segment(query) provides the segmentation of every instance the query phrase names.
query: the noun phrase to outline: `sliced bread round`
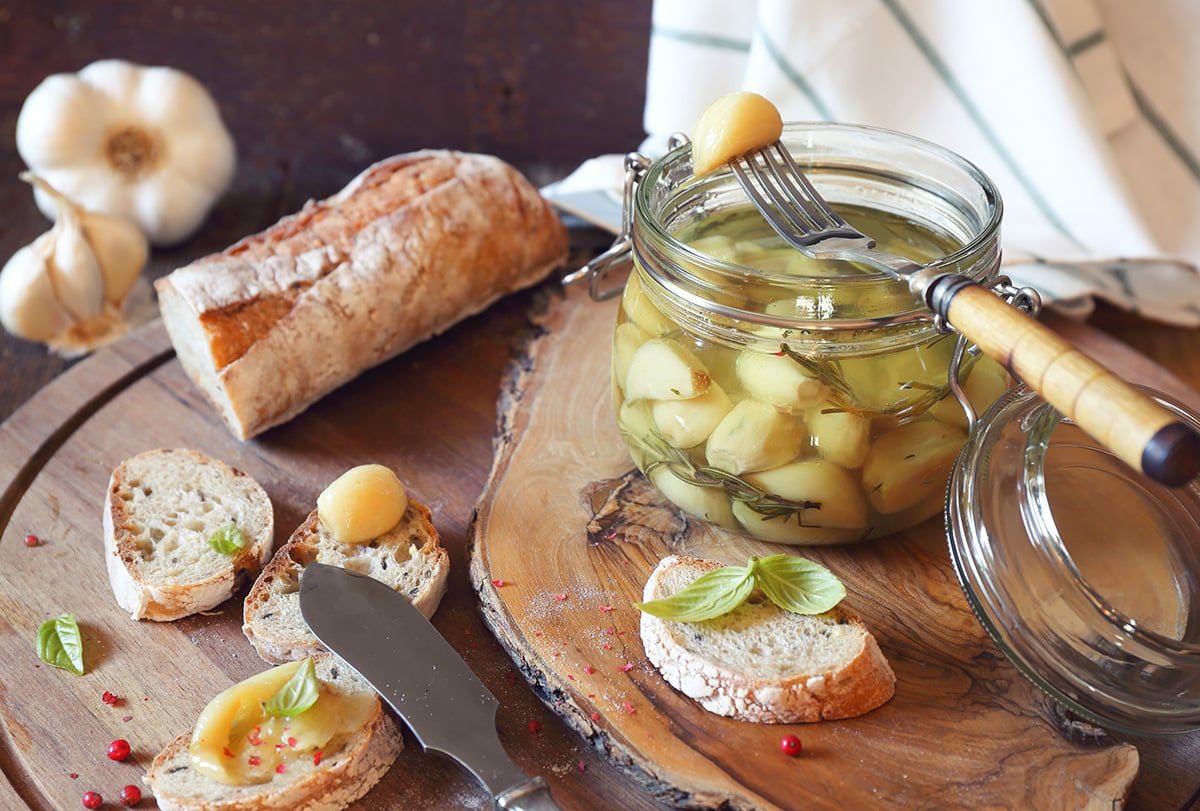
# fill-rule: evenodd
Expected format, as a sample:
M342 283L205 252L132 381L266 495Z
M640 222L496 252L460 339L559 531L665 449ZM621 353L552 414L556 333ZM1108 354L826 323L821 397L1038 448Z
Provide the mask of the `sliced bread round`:
M268 783L233 787L215 781L193 768L189 751L192 732L180 736L155 757L144 779L152 789L159 808L167 811L339 811L367 793L387 772L403 748L402 734L376 697L376 710L368 722L351 735L332 741L322 749L321 758L298 758ZM317 678L342 694L375 692L356 672L331 653L313 657Z
M642 611L640 632L647 657L674 688L698 701L706 710L722 715L759 723L801 723L858 716L883 704L894 695L895 675L861 618L840 606L819 615L800 615L781 609L756 590L747 601L729 613L710 620L691 623L667 621ZM662 598L679 591L704 574L722 566L720 562L671 555L659 562L644 587L644 601Z
M184 449L160 449L143 452L119 464L111 475L102 517L108 576L117 603L135 619L172 620L213 608L230 597L244 580L256 576L271 552L274 532L273 508L265 491L250 476L198 451ZM233 523L244 534L245 547L231 552L220 551L208 543L212 534Z
M325 649L308 628L299 607L299 582L304 566L314 561L336 566L373 577L405 595L428 618L435 612L447 588L449 557L432 522L430 508L409 497L407 510L394 528L368 543L354 544L338 542L322 523L315 509L264 568L245 599L243 632L264 660L276 664L305 657Z

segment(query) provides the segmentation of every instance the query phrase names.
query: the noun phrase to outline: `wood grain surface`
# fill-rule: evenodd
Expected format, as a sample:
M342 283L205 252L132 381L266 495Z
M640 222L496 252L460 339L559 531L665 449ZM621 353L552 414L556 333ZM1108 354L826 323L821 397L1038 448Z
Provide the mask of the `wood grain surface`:
M858 719L799 726L755 725L717 717L669 688L646 659L638 637L637 601L650 570L666 554L681 553L742 564L747 556L781 549L685 520L634 472L611 413L607 345L618 304L596 305L574 290L566 301L555 301L543 318L543 331L510 379L497 459L472 528L472 575L488 623L544 697L584 736L603 741L630 775L678 807L787 808L930 807L1119 808L1138 771L1138 750L1071 718L1008 665L974 618L955 579L939 521L871 544L803 549L840 575L849 589L848 605L865 617L897 673L897 694L887 705ZM1139 358L1095 333L1076 328L1074 337L1114 366ZM1140 360L1140 379L1197 401L1195 392ZM791 731L801 736L806 749L799 763L778 752L779 737ZM1177 740L1173 768L1184 768L1196 754L1197 737Z
M0 454L0 649L0 808L75 809L84 790L101 790L111 805L121 785L137 780L154 752L215 691L261 666L240 635L236 606L162 627L132 623L117 610L99 575L99 504L109 471L122 457L157 443L176 441L229 458L261 477L275 502L279 542L304 517L323 482L351 463L376 458L397 465L419 496L430 501L453 562L449 593L434 621L500 699L503 743L527 772L545 774L567 809L646 809L668 806L623 773L629 762L607 734L580 737L552 710L556 697L531 688L483 623L467 573L466 526L491 464L497 393L533 296L523 293L359 379L296 421L250 444L234 443L183 377L160 332L152 330L84 360L71 362L0 333ZM445 2L333 3L299 0L286 5L214 0L183 4L166 0L15 0L0 8L0 260L49 228L16 175L22 167L13 139L20 103L44 76L109 56L184 68L211 88L239 147L239 170L233 186L199 233L183 245L154 253L146 276L156 277L264 227L309 199L332 194L369 162L410 148L447 147L491 152L515 164L538 182L557 178L591 155L626 151L640 142L650 4L641 0L572 4L535 0L520 4ZM1141 763L1127 806L1138 811L1193 808L1200 793L1200 741L1194 737L1135 740ZM485 795L453 765L410 748L366 808L486 808ZM1108 311L1101 326L1195 385L1200 384L1200 335ZM89 674L80 678L38 664L30 634L37 622L65 608L76 609L90 641ZM131 761L114 765L102 753L115 736L135 745ZM45 538L45 546L27 550L21 540L30 531ZM125 697L115 709L100 701L105 689ZM943 756L938 741L926 741L924 759ZM914 793L905 806L935 807Z
M518 4L411 0L329 2L296 0L283 4L215 0L181 3L170 0L14 0L0 5L0 264L51 226L34 205L30 187L16 178L24 167L15 146L16 121L25 97L49 74L75 71L100 58L121 58L148 65L169 65L191 73L210 90L237 145L239 171L199 233L179 246L154 251L145 275L152 279L259 231L311 200L331 196L371 162L402 152L426 148L460 149L497 155L523 171L538 185L560 177L592 155L635 149L645 135L641 125L651 4L638 0L574 3L534 0ZM0 332L0 420L72 363Z
M110 470L125 457L153 447L194 447L247 471L264 486L273 501L280 544L309 512L323 486L351 465L377 460L396 469L415 497L429 504L452 561L449 591L434 622L501 701L498 725L505 747L524 770L545 775L567 809L656 808L658 803L540 704L481 621L467 575L465 532L490 463L497 391L517 337L526 333L527 296L516 295L450 332L362 376L287 425L245 444L234 439L187 379L158 323L96 354L61 375L0 427L0 546L7 558L0 570L0 710L0 808L66 809L78 807L84 790L96 790L113 802L123 784L137 783L156 751L190 727L208 699L233 682L266 668L241 633L241 593L215 611L171 623L133 622L111 597L103 561L99 515ZM487 794L450 760L422 753L410 737L408 748L381 785L355 807L365 809L488 808ZM34 642L40 622L67 612L75 614L84 635L86 672L82 677L44 665L37 658ZM133 757L115 764L103 755L109 742L119 737L131 742ZM115 708L101 701L106 689L123 697ZM37 534L42 545L25 547L25 534ZM138 808L156 807L149 797Z

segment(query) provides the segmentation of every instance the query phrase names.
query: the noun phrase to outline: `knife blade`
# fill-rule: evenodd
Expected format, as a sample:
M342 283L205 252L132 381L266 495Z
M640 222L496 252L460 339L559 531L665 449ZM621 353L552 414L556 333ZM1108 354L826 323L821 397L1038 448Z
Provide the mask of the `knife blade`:
M528 777L513 763L501 745L495 724L499 702L431 623L403 595L376 579L335 566L312 562L302 572L299 602L303 618L318 640L356 670L404 720L426 751L437 751L457 761L485 786L500 807L517 811L551 811L559 809L542 777Z

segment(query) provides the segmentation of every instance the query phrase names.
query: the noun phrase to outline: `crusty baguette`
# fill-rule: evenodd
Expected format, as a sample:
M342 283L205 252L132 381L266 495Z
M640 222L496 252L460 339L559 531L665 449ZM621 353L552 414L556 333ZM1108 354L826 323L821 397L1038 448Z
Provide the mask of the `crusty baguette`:
M301 211L217 254L180 268L155 283L163 320L182 365L238 437L245 439L295 416L321 397L375 365L477 313L502 296L540 280L567 258L567 232L555 212L523 176L496 157L447 151L424 151L391 157L368 168L332 199L308 203Z
M697 623L672 622L641 612L641 636L647 656L674 688L698 701L707 711L757 723L801 723L858 716L883 704L894 695L895 676L872 635L858 617L839 606L821 615L798 615L779 608L756 592L748 601L724 616ZM644 599L648 601L675 593L705 573L723 565L715 561L670 555L659 563L645 584Z
M367 544L339 543L321 522L315 509L266 565L245 599L243 632L264 660L276 664L301 658L325 650L304 622L299 605L299 583L303 567L313 561L338 566L373 577L405 594L426 617L432 617L446 591L448 579L449 557L432 522L429 508L409 496L407 510L395 528Z
M119 464L111 475L102 518L108 577L117 603L135 619L168 621L213 608L230 597L242 582L257 575L271 553L274 533L273 509L267 494L250 476L198 451L183 449L158 449L141 453ZM209 536L233 522L245 535L246 547L228 555L210 547Z
M212 780L192 767L188 749L192 733L181 735L155 757L144 779L153 790L159 809L168 811L339 811L364 795L386 774L403 747L402 733L377 700L376 710L369 722L352 735L323 748L319 763L314 764L312 759L297 759L268 783L243 786L230 786ZM352 670L332 653L313 658L318 678L343 694L375 691Z

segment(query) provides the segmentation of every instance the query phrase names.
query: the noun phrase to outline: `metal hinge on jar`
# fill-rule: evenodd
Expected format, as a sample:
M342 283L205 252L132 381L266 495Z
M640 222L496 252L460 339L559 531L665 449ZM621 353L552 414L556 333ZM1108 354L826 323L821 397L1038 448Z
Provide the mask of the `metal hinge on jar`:
M624 275L619 282L605 284L614 271L626 269L632 266L632 234L634 198L638 185L652 163L651 159L637 152L629 152L624 159L625 176L624 180L621 229L610 247L602 253L576 270L563 277L562 284L568 285L587 277L590 297L596 301L604 301L620 294L624 286ZM689 143L688 137L680 132L669 137L667 149L672 150Z

